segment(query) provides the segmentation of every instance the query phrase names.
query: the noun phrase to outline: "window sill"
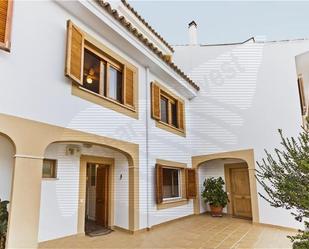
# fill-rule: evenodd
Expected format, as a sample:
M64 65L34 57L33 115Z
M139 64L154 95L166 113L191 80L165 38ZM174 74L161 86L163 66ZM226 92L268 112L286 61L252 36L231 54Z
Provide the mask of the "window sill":
M178 199L166 200L159 204L157 204L157 210L168 209L168 208L172 208L180 206L185 205L188 203L188 200L184 198L176 198Z
M138 119L138 117L137 106L135 109L128 106L122 104L114 100L98 94L76 85L75 83L72 83L72 95L79 97L88 101L102 106L106 108L108 108L133 118Z
M10 45L11 44L7 43L0 42L0 50L3 50L10 53Z
M156 127L160 128L167 131L183 137L186 137L185 131L177 128L173 126L163 122L159 120L154 121L156 122Z

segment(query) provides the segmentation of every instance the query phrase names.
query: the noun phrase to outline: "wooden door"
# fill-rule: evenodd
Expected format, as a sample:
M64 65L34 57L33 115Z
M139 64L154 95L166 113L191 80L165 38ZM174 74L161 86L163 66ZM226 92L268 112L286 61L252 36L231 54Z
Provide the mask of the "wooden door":
M97 169L97 173L96 194L96 223L99 225L106 227L108 226L108 183L109 167L106 165L99 165Z
M246 168L231 168L230 170L231 188L231 192L233 211L233 216L247 218L252 218L251 202L250 189L249 176L248 169Z

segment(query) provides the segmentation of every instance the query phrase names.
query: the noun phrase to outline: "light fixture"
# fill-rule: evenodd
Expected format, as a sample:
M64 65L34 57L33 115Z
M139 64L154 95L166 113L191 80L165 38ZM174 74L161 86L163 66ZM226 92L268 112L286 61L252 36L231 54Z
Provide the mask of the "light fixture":
M90 75L89 74L86 78L86 82L89 84L92 84L93 82L93 81Z
M95 72L93 68L90 68L88 74L86 78L86 82L89 84L92 84L93 83L93 79Z

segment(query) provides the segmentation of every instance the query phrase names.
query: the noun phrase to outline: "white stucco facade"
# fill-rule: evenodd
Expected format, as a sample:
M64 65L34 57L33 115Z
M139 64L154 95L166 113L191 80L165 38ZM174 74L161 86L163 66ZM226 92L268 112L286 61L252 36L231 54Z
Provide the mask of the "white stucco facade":
M282 129L286 137L295 136L301 131L302 119L297 82L296 57L309 50L309 40L297 40L297 41L257 42L248 41L247 43L222 46L179 46L175 48L174 60L197 82L201 88L199 96L190 102L190 114L191 130L190 137L193 150L193 154L197 155L239 150L246 148L253 148L255 160L260 162L265 155L264 149L271 151L279 146L280 140L278 129ZM261 223L273 224L282 226L303 228L303 224L295 221L289 211L273 208L261 198L259 198L259 211ZM191 54L191 59L187 61L187 54ZM264 192L258 184L258 192Z
M276 129L282 128L286 136L295 136L299 132L302 121L297 84L297 74L302 72L307 83L306 60L299 58L296 62L296 57L309 51L309 40L270 43L249 41L243 44L216 46L176 46L173 61L200 86L199 92L195 89L147 47L122 26L104 9L93 1L65 1L61 2L49 1L34 2L15 1L12 31L12 44L10 54L0 50L0 85L0 113L39 122L132 143L138 145L139 173L139 229L149 228L160 223L194 214L193 199L181 206L158 210L155 197L155 164L158 159L184 163L190 168L192 164L192 156L239 150L253 149L255 160L260 161L264 155L264 148L271 150L279 145L280 139ZM66 48L66 23L69 19L104 45L136 67L138 71L138 119L133 118L76 96L72 95L72 81L64 75ZM68 143L50 144L45 151L45 157L58 160L58 174L55 180L42 180L41 189L38 239L39 242L77 234L77 227L80 154L72 156L65 155L65 149ZM155 120L151 118L151 84L155 80L185 102L186 136L180 136L157 127ZM121 152L95 145L88 149L80 142L81 154L111 157L115 159L115 172L114 177L115 199L114 222L119 228L129 229L128 160ZM5 136L0 136L0 198L10 200L11 182L14 164L14 147ZM288 211L272 208L259 197L258 202L260 223L296 228L303 228L302 224L295 221ZM224 176L223 162L217 161L215 165L202 167L198 170L199 192L204 178L211 176ZM114 6L138 26L143 27L142 34L147 35L147 29L119 3ZM168 48L151 34L147 37L166 54L170 53ZM207 211L205 205L201 202L201 212ZM29 15L29 9L35 14ZM258 192L263 190L258 185Z

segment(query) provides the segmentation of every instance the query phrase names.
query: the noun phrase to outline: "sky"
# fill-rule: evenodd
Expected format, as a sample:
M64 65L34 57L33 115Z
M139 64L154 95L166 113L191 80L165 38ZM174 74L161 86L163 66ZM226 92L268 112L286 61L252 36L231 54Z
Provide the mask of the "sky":
M172 45L188 44L188 23L194 19L198 26L198 42L201 44L209 44L228 43L245 41L251 37L263 36L267 41L274 40L281 40L290 39L309 38L309 1L296 2L294 1L278 1L274 2L268 1L260 1L258 2L250 1L160 1L132 0L129 2L150 25Z

